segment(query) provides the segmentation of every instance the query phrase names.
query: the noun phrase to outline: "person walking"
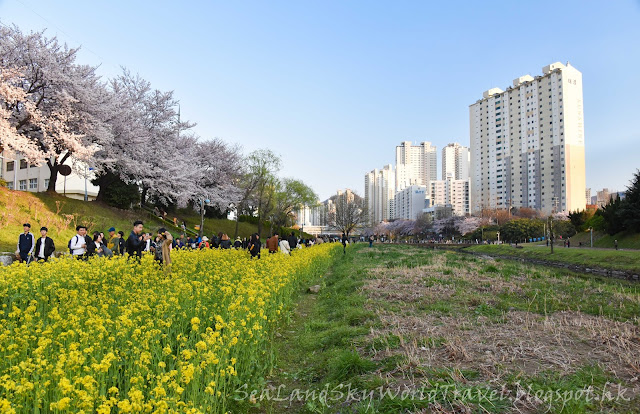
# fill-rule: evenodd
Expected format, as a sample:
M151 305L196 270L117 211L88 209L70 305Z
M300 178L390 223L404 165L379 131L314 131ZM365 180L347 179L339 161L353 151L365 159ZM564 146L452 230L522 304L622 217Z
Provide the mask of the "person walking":
M242 247L242 241L240 237L238 236L235 241L233 245L233 247L237 250L241 249Z
M291 252L292 251L297 248L297 239L294 233L295 232L291 232L287 240L289 244Z
M614 244L615 250L618 250L618 243L617 238L615 241L614 239Z
M225 233L223 234L222 234L219 246L222 249L230 249L232 246L231 240L230 240L229 236Z
M29 263L31 254L33 253L35 246L35 238L31 231L31 225L28 223L23 223L23 233L20 234L19 239L17 245L17 249L16 253L19 259L20 263L26 262Z
M370 234L369 239L369 247L371 248L373 244L374 239L372 234L371 236ZM477 244L477 240L476 238L476 242Z
M280 252L286 255L290 255L290 246L287 239L281 239L279 243Z
M35 259L38 261L48 261L49 257L54 253L55 249L55 245L53 239L47 236L48 231L47 227L41 227L40 231L41 237L36 241L34 253Z
M348 239L344 232L343 234L342 232L341 242L342 240L343 248L343 254L346 254L346 246L348 242Z
M133 223L133 228L126 242L126 251L130 259L133 255L139 260L142 256L142 249L144 248L143 235L142 237L143 221L138 220Z
M273 254L277 253L279 244L278 235L277 231L273 236L267 239L266 244L268 250L270 254Z
M252 258L256 257L260 260L261 241L260 241L258 233L254 233L251 237L248 247L249 253L250 253Z
M120 249L120 239L119 234L117 234L114 227L110 227L108 231L109 235L108 241L107 241L106 245L109 250L111 250L113 256L114 255L119 255L121 254Z

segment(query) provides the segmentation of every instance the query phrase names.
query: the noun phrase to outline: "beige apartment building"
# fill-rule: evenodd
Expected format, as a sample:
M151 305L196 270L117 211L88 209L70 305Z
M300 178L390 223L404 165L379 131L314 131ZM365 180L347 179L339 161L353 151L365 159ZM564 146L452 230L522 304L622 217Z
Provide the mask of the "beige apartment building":
M423 142L417 145L413 145L410 141L405 141L396 147L396 168L395 187L398 192L409 186L414 185L428 186L430 181L437 180L437 148L429 142Z
M506 209L512 207L525 207L537 209L547 213L555 211L573 211L585 208L585 162L582 73L569 64L554 63L543 68L543 74L535 77L527 75L518 78L504 91L496 87L483 93L483 98L470 106L470 145L471 157L470 188L470 207L473 213L485 208Z
M365 175L365 201L368 211L370 224L374 225L383 221L392 219L395 212L394 206L395 186L395 176L393 166L389 164L380 169L375 169Z

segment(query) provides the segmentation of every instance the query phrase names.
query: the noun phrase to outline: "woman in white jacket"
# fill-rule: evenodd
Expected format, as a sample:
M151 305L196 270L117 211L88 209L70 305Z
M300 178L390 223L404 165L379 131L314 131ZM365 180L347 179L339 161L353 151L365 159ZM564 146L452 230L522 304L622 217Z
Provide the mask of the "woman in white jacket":
M288 255L290 254L290 246L288 242L285 238L284 238L279 241L279 246L281 253Z

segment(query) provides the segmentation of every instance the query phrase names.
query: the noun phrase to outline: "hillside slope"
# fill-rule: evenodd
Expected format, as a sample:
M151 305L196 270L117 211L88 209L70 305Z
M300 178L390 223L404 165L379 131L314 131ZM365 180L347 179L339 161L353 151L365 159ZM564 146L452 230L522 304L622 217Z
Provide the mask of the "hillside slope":
M15 252L18 235L22 232L22 224L26 222L31 224L34 235L39 236L40 226L46 226L49 230L49 236L53 238L56 244L57 250L65 250L68 242L75 233L75 227L79 224L85 224L90 231L105 231L112 226L129 234L133 221L140 219L145 222L145 231L155 232L162 225L176 235L181 231L170 224L164 222L143 210L121 210L96 202L86 202L72 199L55 194L14 191L0 187L0 251ZM222 231L234 236L235 222L224 219L213 219L205 218L204 232L208 235ZM239 237L247 237L258 229L254 225L247 223L239 223ZM191 215L182 210L179 220L185 220L193 230L193 223L199 223L199 217L194 211Z

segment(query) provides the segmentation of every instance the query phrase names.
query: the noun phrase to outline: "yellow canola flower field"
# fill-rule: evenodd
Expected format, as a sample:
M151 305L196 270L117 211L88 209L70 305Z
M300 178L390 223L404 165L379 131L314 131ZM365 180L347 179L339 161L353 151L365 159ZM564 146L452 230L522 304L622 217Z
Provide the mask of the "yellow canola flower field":
M14 265L0 269L0 413L46 413L51 412L96 413L206 413L225 412L229 406L227 401L240 384L252 384L270 369L270 344L281 314L291 303L299 283L323 275L339 245L324 244L295 251L292 256L264 254L260 260L251 260L245 252L233 250L173 251L172 273L167 275L146 255L139 264L124 258L105 259L95 258L87 262L66 258L42 264Z

